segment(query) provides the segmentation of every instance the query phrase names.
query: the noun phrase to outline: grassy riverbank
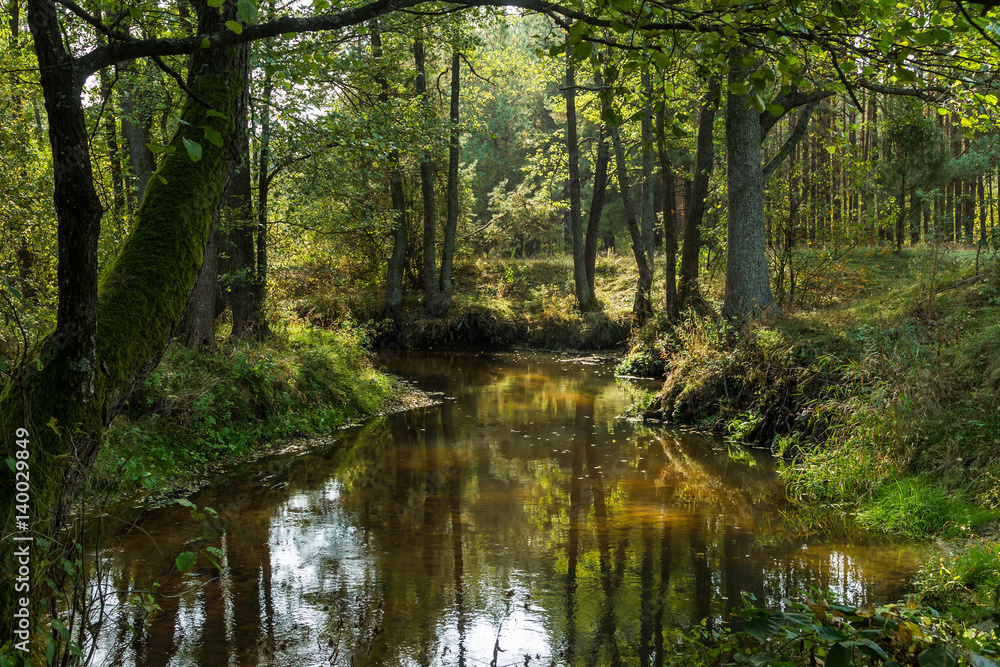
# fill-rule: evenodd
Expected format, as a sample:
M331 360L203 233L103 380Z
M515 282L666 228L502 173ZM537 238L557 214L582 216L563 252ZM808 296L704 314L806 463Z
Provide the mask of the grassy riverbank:
M111 424L95 470L93 484L104 487L111 486L124 493L141 489L160 490L171 484L190 484L235 462L267 452L274 441L297 436L324 434L360 421L384 409L398 388L390 377L374 369L364 345L370 334L363 328L344 324L330 331L294 323L265 343L223 344L216 353L197 353L172 344L155 370L130 399L126 410Z
M920 271L928 262L927 252L860 257L857 265L876 278L866 292L824 308L793 312L782 320L735 333L717 319L692 316L676 327L654 326L637 337L629 359L661 357L665 368L665 385L647 412L666 421L686 423L744 442L766 446L793 459L785 470L790 493L807 504L833 506L856 514L858 521L872 528L917 538L938 534L961 535L995 518L1000 498L1000 292L1000 282L995 265L973 276L972 257L955 253L953 270L930 280Z

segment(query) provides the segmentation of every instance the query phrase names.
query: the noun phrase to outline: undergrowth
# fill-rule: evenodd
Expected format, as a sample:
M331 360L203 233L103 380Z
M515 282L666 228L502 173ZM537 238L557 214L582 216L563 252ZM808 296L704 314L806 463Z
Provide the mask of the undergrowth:
M935 273L933 282L919 272L928 260L919 253L911 253L911 273L833 310L799 311L779 321L733 331L720 317L686 312L679 323L656 322L634 336L626 371L658 356L666 383L650 411L665 421L689 424L736 440L768 447L787 458L783 473L790 496L803 502L840 508L871 528L912 537L957 533L995 519L1000 503L1000 275L995 258L986 272L971 276L970 268L956 261L953 273Z
M391 379L373 369L362 343L371 335L357 325L345 324L332 331L295 324L266 343L242 343L224 346L214 354L191 351L172 343L158 366L130 398L126 410L111 424L95 470L94 484L113 484L125 491L141 488L157 488L167 479L189 476L193 468L206 467L218 461L230 461L253 452L271 439L320 432L327 432L377 412L391 389Z

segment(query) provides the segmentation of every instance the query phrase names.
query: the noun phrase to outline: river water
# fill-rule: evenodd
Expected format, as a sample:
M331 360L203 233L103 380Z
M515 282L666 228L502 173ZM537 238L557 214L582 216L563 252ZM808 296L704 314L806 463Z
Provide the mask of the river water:
M663 664L674 633L704 620L709 628L721 628L745 591L771 606L814 586L853 603L897 597L918 563L912 550L790 514L772 456L731 448L719 440L667 427L649 427L618 419L636 390L615 380L610 367L592 359L525 353L498 354L428 353L381 360L390 370L440 397L440 405L392 415L324 442L237 470L229 480L191 500L219 514L196 519L181 505L156 511L101 551L105 616L93 665L468 665ZM128 600L149 591L161 610L147 616ZM194 570L180 574L174 558L185 550L201 553ZM214 552L220 572L205 554Z

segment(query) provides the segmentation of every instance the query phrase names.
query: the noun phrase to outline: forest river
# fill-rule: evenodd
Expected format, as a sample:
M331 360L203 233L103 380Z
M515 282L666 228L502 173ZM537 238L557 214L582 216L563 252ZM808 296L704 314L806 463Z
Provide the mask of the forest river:
M92 665L532 665L607 664L643 655L642 664L660 664L670 653L673 633L705 620L709 628L721 628L746 591L770 606L815 587L852 602L895 599L916 567L916 553L841 528L822 531L788 511L775 460L766 452L744 452L719 440L670 427L646 426L619 419L635 392L599 360L528 353L493 354L423 353L379 360L386 368L439 397L441 404L391 415L313 446L247 466L223 484L191 499L200 507L212 507L220 516L198 521L181 505L154 511L137 528L110 541L101 552L106 615ZM146 618L128 599L136 592L159 590L159 611ZM194 569L181 575L173 565L183 551L203 552ZM203 553L208 546L218 550L221 574Z

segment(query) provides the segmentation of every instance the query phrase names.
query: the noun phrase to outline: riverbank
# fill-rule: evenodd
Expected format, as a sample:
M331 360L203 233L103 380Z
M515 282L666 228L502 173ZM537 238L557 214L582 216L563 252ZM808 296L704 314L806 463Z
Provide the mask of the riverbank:
M376 369L365 343L370 334L362 327L345 323L331 331L299 323L290 325L265 343L222 344L216 352L193 352L172 343L155 370L130 399L124 412L111 423L90 486L121 499L134 494L175 497L185 497L234 466L284 452L291 440L301 449L303 440L328 438L337 432L384 414L433 403L433 397Z
M285 270L276 277L277 290L287 307L299 317L323 327L346 319L370 323L376 350L419 349L500 350L520 347L543 350L580 350L595 351L624 350L630 334L631 310L635 284L635 262L629 255L601 254L596 263L596 296L602 307L587 313L578 312L574 292L571 258L567 256L520 259L466 259L455 264L455 292L452 304L444 318L430 318L423 312L420 290L410 289L405 296L402 318L390 329L380 325L383 298L378 285L357 284L338 290L321 268L308 266Z

